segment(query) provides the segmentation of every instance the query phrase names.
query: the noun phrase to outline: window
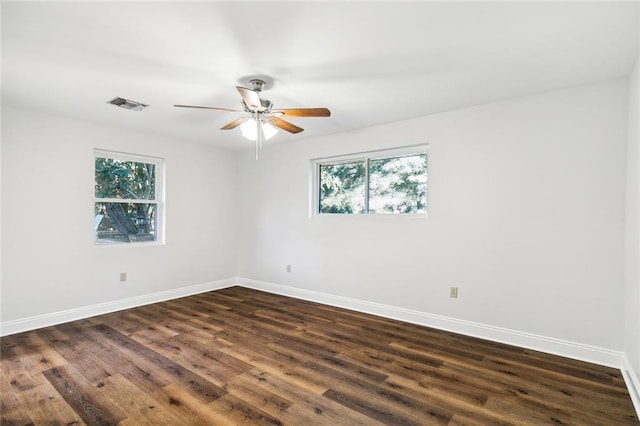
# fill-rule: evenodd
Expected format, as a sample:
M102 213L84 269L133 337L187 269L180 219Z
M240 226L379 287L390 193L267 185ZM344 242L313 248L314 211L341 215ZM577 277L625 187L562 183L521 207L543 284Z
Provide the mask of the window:
M425 147L386 152L373 152L334 159L323 159L316 161L317 203L315 214L418 214L427 212L427 155Z
M95 150L95 190L94 221L95 239L97 245L144 242L162 242L162 217L163 210L162 197L162 189L164 161L158 158Z

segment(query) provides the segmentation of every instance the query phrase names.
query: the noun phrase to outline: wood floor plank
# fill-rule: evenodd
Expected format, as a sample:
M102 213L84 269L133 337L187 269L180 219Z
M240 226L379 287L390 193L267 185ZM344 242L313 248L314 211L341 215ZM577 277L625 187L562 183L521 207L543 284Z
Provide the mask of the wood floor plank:
M234 424L243 425L274 425L279 426L284 425L282 421L262 410L262 409L247 402L228 392L224 396L209 404L209 408L224 416L226 419L231 420Z
M226 425L251 424L286 425L376 425L381 424L518 425L522 424L609 425L640 425L619 370L376 316L241 287L230 288L126 310L0 338L0 424Z
M242 374L236 376L229 381L226 388L228 392L250 404L278 418L282 419L285 423L292 422L298 423L303 420L297 417L291 416L287 410L294 404L291 401L267 389L260 386L260 382L253 379L254 377L248 374Z
M39 329L32 332L35 334L44 342L49 345L58 341L62 341L70 339L69 335L65 333L56 326L51 326ZM26 334L31 334L30 332Z
M254 367L253 366L238 359L230 356L214 348L204 347L196 348L194 342L187 344L179 339L171 339L164 345L159 342L149 339L144 339L140 338L139 342L144 344L170 359L172 361L201 376L217 386L222 387L231 379L237 375Z
M380 423L369 417L353 411L342 405L322 396L325 390L319 393L309 392L307 388L300 385L296 378L291 375L277 371L273 374L258 369L254 369L242 375L251 384L258 389L266 389L271 393L275 394L291 402L291 407L287 409L288 415L292 415L299 419L289 424L305 424L342 425L370 425L374 426Z
M242 345L236 345L222 349L223 352L249 363L262 370L279 377L286 376L288 380L294 383L307 392L317 395L321 394L329 388L330 384L326 377L317 374L313 371L303 368L303 363L307 361L307 358L301 359L284 355L266 346L244 344Z
M92 328L81 329L77 334L83 338L87 344L92 346L92 352L96 355L102 355L101 360L111 368L124 376L135 385L149 393L153 393L171 383L171 377L160 369L150 360L142 358L135 358L121 349L117 344L103 338L101 334Z
M111 367L107 364L91 350L91 346L86 344L82 339L73 338L67 340L52 342L50 347L56 350L66 362L75 366L77 370L90 382L102 380L112 375L117 371L115 367Z
M405 392L409 389L416 393L429 398L435 398L441 401L454 401L457 403L479 407L483 406L486 402L488 393L487 390L469 386L465 383L454 380L441 379L446 373L440 371L440 369L434 369L434 371L426 374L422 374L418 380L416 377L407 377L399 375L390 375L383 383L390 388Z
M430 404L439 407L448 412L454 413L452 418L458 418L473 419L481 424L502 425L510 425L508 417L499 412L486 409L486 394L476 393L472 390L467 390L459 388L450 389L446 388L441 388L420 380L412 380L405 378L394 376L390 376L382 385L396 392Z
M209 424L214 425L232 425L236 424L233 419L218 411L210 407L201 400L193 395L189 390L179 383L175 383L166 386L161 393L157 392L152 396L162 405L180 419L180 424L200 426Z
M105 325L97 325L92 327L103 336L113 342L129 354L153 362L159 369L172 376L176 380L184 384L194 396L206 403L213 401L226 393L225 390L206 380L184 367L172 361L166 357Z
M93 391L93 386L80 374L72 366L60 366L44 372L43 374L74 411L88 424L105 425L112 425L117 424L126 417L117 406L104 402L99 393Z
M66 364L66 360L56 351L51 348L37 333L23 333L12 336L16 338L14 350L17 355L26 357L30 359L33 366L36 370L41 371L47 370L57 366Z
M105 379L97 385L104 399L117 406L125 415L126 419L120 422L121 425L131 424L132 425L147 425L151 426L167 424L180 424L182 420L163 406L149 394L143 392L120 374L116 374Z
M325 375L337 379L323 396L345 405L381 421L403 424L416 424L422 419L428 419L428 423L446 424L453 414L439 406L398 392L387 386L377 383L372 383L349 374L345 374L334 368L309 361L306 366ZM361 395L367 395L367 399L362 399Z
M32 420L25 409L17 398L12 387L2 371L0 371L0 425L24 425L33 424Z
M322 395L331 400L339 403L350 409L365 415L384 424L403 425L434 424L447 424L449 419L445 417L439 417L439 420L434 422L427 422L425 418L431 414L421 413L420 417L416 419L387 409L386 407L382 407L378 402L369 398L365 398L357 393L349 393L330 389Z
M20 336L11 336L2 339L2 346L0 362L0 368L9 383L15 392L22 392L39 386L44 384L44 379L30 357L24 355L24 351L20 346Z
M44 380L43 384L15 394L17 398L34 425L46 425L50 424L73 425L83 425L88 424L83 421L81 417L65 400L56 388L51 385L48 381ZM4 411L1 411L0 417L4 417Z

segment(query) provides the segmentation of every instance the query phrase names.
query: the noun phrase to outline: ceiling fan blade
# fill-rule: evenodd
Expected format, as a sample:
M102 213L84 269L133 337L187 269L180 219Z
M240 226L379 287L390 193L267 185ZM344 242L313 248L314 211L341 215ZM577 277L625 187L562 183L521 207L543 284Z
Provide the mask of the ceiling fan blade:
M244 112L244 111L233 109L214 107L203 106L185 105L179 105L177 104L173 107L186 108L206 109L213 110L217 110L233 112Z
M236 88L240 94L243 100L247 107L254 110L260 111L264 110L258 93L254 90L239 86L236 86Z
M278 109L273 112L281 112L287 117L328 117L332 114L328 108L291 108L289 109Z
M221 130L229 130L233 129L237 127L249 119L248 117L241 117L239 118L234 120L222 127L221 126Z
M293 124L287 121L281 119L277 117L269 117L269 121L275 126L283 130L287 131L291 133L299 133L303 131L304 129Z

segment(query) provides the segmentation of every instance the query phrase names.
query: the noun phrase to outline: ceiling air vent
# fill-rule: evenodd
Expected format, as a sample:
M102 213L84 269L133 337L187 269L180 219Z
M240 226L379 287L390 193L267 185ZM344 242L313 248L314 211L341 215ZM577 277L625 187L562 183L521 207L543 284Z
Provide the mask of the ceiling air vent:
M119 97L117 97L107 102L108 103L125 109L137 111L141 111L148 106L148 105L137 102Z

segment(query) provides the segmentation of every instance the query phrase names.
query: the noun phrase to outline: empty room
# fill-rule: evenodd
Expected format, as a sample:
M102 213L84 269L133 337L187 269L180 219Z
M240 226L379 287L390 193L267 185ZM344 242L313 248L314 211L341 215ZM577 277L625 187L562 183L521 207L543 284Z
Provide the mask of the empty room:
M1 1L0 267L0 423L4 425L112 424L131 425L397 425L638 425L640 416L640 1L592 2L179 1Z

